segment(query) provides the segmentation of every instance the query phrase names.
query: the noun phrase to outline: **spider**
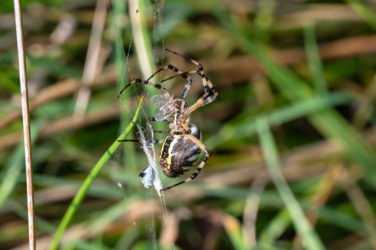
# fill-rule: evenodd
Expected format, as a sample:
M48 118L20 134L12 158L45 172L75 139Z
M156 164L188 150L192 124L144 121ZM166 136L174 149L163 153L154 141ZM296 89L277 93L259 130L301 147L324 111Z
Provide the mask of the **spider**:
M141 83L152 86L161 90L163 95L159 95L153 96L151 100L157 107L154 113L156 116L149 119L148 122L157 121L166 121L170 122L169 127L171 131L153 131L157 133L169 134L164 140L153 140L152 144L161 143L162 145L160 152L159 160L162 171L167 177L174 178L178 177L190 170L198 159L201 150L206 154L193 174L189 178L163 189L165 191L177 186L195 179L202 169L209 158L209 152L207 148L201 141L201 132L196 125L189 123L190 119L190 114L198 108L213 102L218 97L218 93L211 82L205 75L203 66L196 61L186 56L165 48L166 51L189 60L197 66L198 70L182 72L172 65L167 65L161 68L151 75L147 80L135 79L123 88L119 94L118 99L127 88L136 83ZM162 83L176 77L181 77L186 79L186 84L179 98L173 98L162 85L149 82L153 77L159 73L167 69L172 70L178 74L162 80L158 83ZM192 80L189 75L197 73L201 77L204 90L204 94L192 105L187 105L185 99L192 85ZM141 179L146 175L145 170L140 173ZM138 140L120 140L130 142L141 142Z

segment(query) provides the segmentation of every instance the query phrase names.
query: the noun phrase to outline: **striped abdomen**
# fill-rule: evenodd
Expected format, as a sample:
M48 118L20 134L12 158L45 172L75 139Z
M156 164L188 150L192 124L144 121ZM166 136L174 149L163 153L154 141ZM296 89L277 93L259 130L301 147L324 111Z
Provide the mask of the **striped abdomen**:
M189 171L194 164L198 159L201 150L196 144L189 139L181 135L170 135L164 141L161 149L160 160L160 164L162 168L163 173L170 178L174 178L184 174L185 172ZM199 129L194 125L190 123L191 134L200 140L201 133Z

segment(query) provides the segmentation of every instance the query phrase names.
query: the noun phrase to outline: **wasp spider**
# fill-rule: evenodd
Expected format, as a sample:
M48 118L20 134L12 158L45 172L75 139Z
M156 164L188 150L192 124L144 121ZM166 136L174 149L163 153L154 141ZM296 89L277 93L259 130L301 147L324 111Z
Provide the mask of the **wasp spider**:
M194 164L198 159L201 150L206 154L193 174L188 178L178 183L163 189L164 191L195 179L202 169L209 158L209 152L207 148L201 141L201 132L196 125L189 123L190 119L190 114L198 108L203 106L212 102L218 97L218 93L211 82L206 76L202 65L186 56L165 48L166 51L174 54L189 60L197 66L198 70L182 72L172 65L167 65L157 71L146 80L136 79L131 82L120 91L118 98L130 86L136 83L141 83L152 86L162 91L162 95L153 96L151 100L157 107L155 111L156 116L149 119L149 121L166 121L170 122L169 127L172 131L155 131L153 132L169 134L164 140L154 140L153 143L162 143L159 160L163 172L167 177L174 178L182 175L191 169ZM201 78L204 90L204 93L193 105L189 105L184 101L191 87L192 83L191 74L198 74ZM161 83L176 77L181 77L186 79L186 84L179 98L173 98L164 87L162 88ZM157 84L150 82L153 77L159 73L167 69L172 70L178 74L162 80ZM145 176L145 170L140 173L141 178ZM125 141L139 142L139 140L122 140Z

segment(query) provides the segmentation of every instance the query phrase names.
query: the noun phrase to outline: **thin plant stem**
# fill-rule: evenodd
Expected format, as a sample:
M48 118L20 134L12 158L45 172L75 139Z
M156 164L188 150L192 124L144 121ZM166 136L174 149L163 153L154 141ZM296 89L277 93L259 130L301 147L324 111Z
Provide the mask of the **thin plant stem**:
M94 180L98 175L107 162L113 155L117 149L121 144L120 140L124 140L129 133L133 128L134 125L137 121L139 113L141 108L142 102L145 96L143 95L140 101L136 112L133 119L124 131L102 156L86 178L78 191L60 223L56 233L52 242L49 249L57 249L61 238L65 231L67 227L85 196Z
M25 155L26 177L27 198L28 216L29 245L29 249L32 250L36 249L35 236L34 209L33 177L32 165L31 142L30 128L29 111L28 99L27 82L26 66L23 39L22 15L21 10L20 0L14 0L15 22L16 28L17 44L19 67L20 83L21 99L22 109L23 127L24 139Z

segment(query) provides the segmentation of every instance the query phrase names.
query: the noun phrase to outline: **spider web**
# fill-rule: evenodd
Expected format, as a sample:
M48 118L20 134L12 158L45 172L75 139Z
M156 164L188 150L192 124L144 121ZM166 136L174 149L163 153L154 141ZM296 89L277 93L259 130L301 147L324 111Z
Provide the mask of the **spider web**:
M161 191L163 187L159 175L158 168L156 164L155 153L155 149L154 144L150 141L152 140L146 140L145 137L145 131L146 129L147 133L151 134L151 138L154 138L153 133L153 129L150 123L147 123L146 128L145 130L140 124L136 124L139 132L139 138L142 144L142 148L146 155L148 160L148 166L142 173L146 174L141 179L146 189L147 188L154 186L159 196L161 196Z
M144 107L148 100L145 100L141 108L143 117L147 122L144 128L142 127L140 117L136 124L138 131L138 136L142 146L141 146L148 160L148 167L143 172L144 176L141 180L146 188L154 187L160 197L161 195L162 184L159 177L159 169L156 163L154 144L150 143L154 140L154 135L152 126L147 120L148 117ZM124 52L124 57L126 58L124 70L122 76L122 88L128 83L125 78L126 75L132 75L131 72L135 70L134 59L133 61L133 65L130 65L129 60L130 54L135 38L135 33L139 27L134 23L132 27L132 31L130 43L128 47L127 56ZM154 11L154 19L153 42L152 46L153 48L153 58L157 58L156 54L157 38L156 40L157 28L162 28L161 21L161 17L159 5L159 0L155 2L156 9ZM133 105L136 107L144 91L143 86L138 86L138 84L134 84L127 89L121 96L127 95L129 99L133 99ZM140 11L139 2L136 3L129 1L129 8L130 15L138 15ZM143 75L151 75L151 72L154 71L155 66L154 64L149 68L151 69L146 71L141 68ZM126 102L125 102L120 99L122 105L127 111L132 118L133 116ZM130 8L136 6L137 6L135 13L134 14ZM131 96L137 96L137 98L131 98ZM162 42L164 45L164 40L162 37ZM164 58L162 54L162 63ZM132 77L130 81L134 80ZM157 62L157 59L153 60Z
M154 144L152 142L154 138L153 128L149 122L147 122L145 127L141 126L140 117L136 124L138 131L138 137L141 142L141 147L147 157L148 163L148 167L143 172L145 175L141 180L146 188L154 187L159 196L164 218L164 224L168 227L169 231L170 242L174 250L175 246L172 239L172 230L169 225L169 221L165 199L162 189L163 189L159 174L159 168L156 163L156 156ZM154 63L158 61L156 50L158 41L161 41L163 49L164 45L164 42L162 26L162 22L160 0L156 0L154 3L154 21L153 32L152 55L155 59L151 66L151 70L154 71L155 67ZM125 60L125 66L121 77L122 87L123 87L127 84L126 75L130 76L132 71L136 70L135 64L130 65L129 60L130 53L134 42L135 42L135 33L140 28L133 24L130 42L128 47L127 54L123 51ZM151 207L148 230L150 239L152 242L153 249L157 249L155 221L153 207ZM122 94L137 96L139 98L134 98L134 106L136 106L142 94L142 92L137 85L133 85L126 91ZM132 118L132 114L127 104L120 99L122 105ZM147 121L147 116L144 107L141 107L143 115L138 116L143 118ZM139 0L137 3L131 2L137 6L137 12L132 14L138 15L140 10ZM131 11L135 11L130 9L131 1L128 1L128 12L132 15ZM162 49L162 54L161 59L162 65L164 60L164 50ZM143 72L143 76L147 74L151 75L151 72L147 73ZM137 231L135 220L133 224ZM151 194L150 199L155 199ZM129 209L129 214L131 215L130 206ZM159 32L160 37L157 38ZM117 39L121 39L118 35Z

